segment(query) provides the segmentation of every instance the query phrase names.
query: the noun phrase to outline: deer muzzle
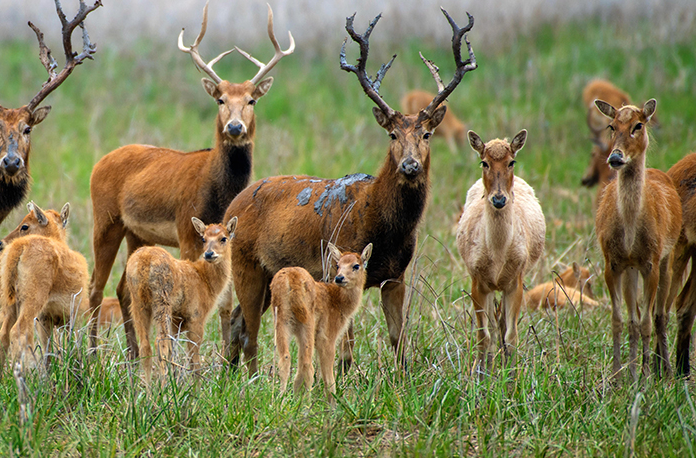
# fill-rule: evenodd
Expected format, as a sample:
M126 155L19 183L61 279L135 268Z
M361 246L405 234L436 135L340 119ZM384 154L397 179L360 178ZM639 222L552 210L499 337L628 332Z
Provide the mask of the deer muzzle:
M238 137L246 133L247 129L245 124L243 122L236 120L232 120L226 125L225 130L228 135L232 137Z
M347 283L345 277L342 275L337 275L334 280L337 285L341 286L345 286Z
M0 166L8 176L13 176L24 166L24 162L22 159L17 153L18 146L16 141L10 136L9 143L7 153L0 162Z
M612 169L618 169L624 166L627 162L624 155L622 151L618 150L614 150L608 158L607 162Z
M412 177L416 176L421 172L422 168L421 163L412 157L407 157L401 161L399 169L400 169L401 173L407 176Z
M218 254L211 250L209 250L204 253L204 259L209 262L212 262L216 260L219 256Z
M491 197L491 204L497 209L501 209L506 205L507 201L507 199L504 194L500 193L502 194L496 194Z

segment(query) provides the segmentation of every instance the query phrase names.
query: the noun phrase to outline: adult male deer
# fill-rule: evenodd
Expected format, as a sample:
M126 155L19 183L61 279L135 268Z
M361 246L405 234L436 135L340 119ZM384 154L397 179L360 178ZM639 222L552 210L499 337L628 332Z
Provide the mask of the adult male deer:
M132 254L128 261L126 271L126 281L131 294L132 301L130 305L135 329L140 343L141 364L144 368L146 385L150 384L152 363L150 359L152 352L150 341L150 329L154 318L157 330L158 365L163 376L166 372L166 363L171 360L172 346L171 336L187 331L188 347L188 356L194 369L200 365L199 348L203 338L205 325L218 297L231 279L230 240L234 233L238 218L232 218L225 227L218 224L205 225L199 218L192 217L191 221L204 246L203 255L196 261L178 260L161 247L142 247Z
M691 153L682 159L667 171L681 199L682 209L682 229L681 234L674 249L674 258L672 282L667 303L668 311L681 285L681 280L690 259L691 267L688 278L677 298L676 311L678 328L676 343L676 358L677 374L681 376L690 376L690 356L691 334L696 314L696 263L696 196L693 191L696 180L696 153ZM666 335L660 339L666 343Z
M0 333L0 367L4 363L4 359L9 348L13 358L20 358L23 367L30 367L35 365L37 361L34 351L34 321L44 353L53 328L66 324L71 316L75 316L80 303L86 294L88 282L88 271L86 259L79 253L70 249L67 244L66 226L60 223L58 232L53 232L50 236L30 235L17 238L5 248L0 256L0 302L4 317ZM34 203L31 212L40 219L42 214L46 216ZM67 212L64 221L67 223ZM51 218L55 212L50 212Z
M609 166L617 171L617 178L608 184L600 198L596 216L596 232L605 260L605 279L612 302L613 374L616 378L621 368L620 342L622 329L621 302L622 281L627 310L630 349L629 358L629 371L633 379L637 380L636 367L638 339L640 334L643 345L643 374L648 375L649 349L653 318L655 322L656 341L661 365L668 376L671 372L666 341L667 300L672 274L672 250L680 234L682 219L680 199L670 178L663 172L645 167L648 138L646 126L656 110L656 99L650 99L640 108L632 105L616 108L601 99L595 102L598 109L611 120L609 127L611 133L611 154L608 159ZM644 300L642 312L637 306L638 274L643 276Z
M203 249L201 238L190 223L191 217L197 216L206 223L216 223L222 220L225 210L233 198L248 185L252 170L252 155L256 124L254 109L257 100L268 92L273 81L272 77L262 79L283 57L293 52L296 45L290 33L290 48L282 52L274 33L272 10L268 8L268 35L275 49L275 55L268 64L264 64L238 48L234 48L261 68L251 80L237 84L222 80L213 70L213 65L233 50L224 52L206 64L199 55L198 47L206 32L208 4L205 5L200 33L190 48L183 46L183 29L179 37L179 48L192 56L195 66L206 72L212 79L202 78L204 90L216 101L219 108L215 123L215 144L213 148L187 153L170 149L144 145L130 145L122 147L104 156L94 167L91 178L91 195L94 212L93 244L95 263L90 289L90 307L95 317L102 302L104 288L121 242L125 236L129 256L140 246L158 244L180 248L182 259L195 260ZM138 352L129 312L130 296L125 286L125 271L117 290L125 327L130 357L135 358ZM91 344L96 345L96 322L92 325Z
M498 339L492 338L496 333L495 291L502 291L501 312L499 327L506 356L510 356L518 341L517 325L523 298L523 277L539 259L543 251L545 239L545 219L533 189L522 179L514 174L515 158L526 142L527 130L522 130L511 141L496 139L484 143L475 132L469 130L469 140L472 148L480 154L483 176L468 191L464 209L457 232L457 246L472 279L471 294L478 330L479 365L491 366L493 351Z
M271 305L275 319L275 339L278 370L281 383L281 392L285 391L290 374L290 362L289 341L291 333L297 338L299 350L298 372L295 379L294 390L297 395L302 389L311 390L314 379L314 370L312 362L315 346L317 351L326 394L330 402L333 402L332 394L336 392L333 366L337 340L343 336L352 318L359 308L366 279L366 269L372 252L373 244L368 244L361 253L342 253L332 244L328 243L329 259L336 263L336 275L333 283L316 281L308 271L301 267L289 267L281 269L274 277L270 285Z
M456 154L458 146L462 146L466 144L466 134L467 130L465 124L458 119L454 114L451 109L448 109L443 120L434 133L434 136L443 137L446 141L451 152ZM411 90L401 100L402 113L417 114L429 104L435 95L427 91L419 90Z
M404 115L392 109L379 95L378 88L392 61L382 67L373 82L366 73L369 37L380 15L372 21L364 35L357 34L353 27L354 16L347 18L346 29L353 40L360 44L360 55L357 66L348 65L345 55L346 38L340 55L341 69L355 73L364 91L377 106L372 110L377 122L389 133L390 141L386 159L377 177L361 174L350 175L339 179L321 179L305 176L278 176L261 180L251 185L234 199L227 210L225 220L237 214L241 222L232 251L234 288L240 303L231 322L232 304L220 311L227 358L236 364L241 345L251 374L256 372L257 338L261 317L270 304L269 284L275 273L285 266L302 266L317 280L323 275L323 250L329 240L345 251L357 251L372 241L375 247L367 273L366 288L380 287L383 310L387 321L391 343L397 353L397 360L401 360L405 341L402 310L405 294L404 273L414 253L416 242L416 232L428 199L430 160L430 137L443 118L447 107L438 107L460 82L465 73L476 68L475 56L467 39L468 59L461 61L461 40L474 24L471 15L467 27L459 28L447 13L443 10L453 30L453 51L457 69L451 82L445 87L434 64L424 59L438 84L439 92L429 105L417 115ZM345 366L351 363L350 348L345 344L343 356Z
M62 25L62 35L66 61L63 69L56 74L57 64L44 40L43 34L32 22L28 23L37 36L40 59L48 73L49 77L40 90L27 105L16 109L11 109L0 106L0 225L11 211L20 205L28 193L31 180L29 173L29 158L31 147L31 134L33 127L42 122L51 110L51 106L36 107L69 76L77 65L81 64L86 59L91 59L96 50L96 45L91 43L83 22L89 13L101 6L101 0L97 0L93 6L87 7L83 0L80 0L80 9L72 21L68 21L61 7L60 1L56 0L56 9ZM71 38L73 32L78 25L83 29L83 51L79 55L73 52Z
M593 308L599 306L592 289L592 276L590 272L587 268L580 266L577 262L573 262L572 266L568 267L562 272L553 281L540 284L530 290L524 294L524 303L527 309L531 310L535 310L540 307L545 308L561 308L565 306L568 300L574 303L582 301L585 306Z

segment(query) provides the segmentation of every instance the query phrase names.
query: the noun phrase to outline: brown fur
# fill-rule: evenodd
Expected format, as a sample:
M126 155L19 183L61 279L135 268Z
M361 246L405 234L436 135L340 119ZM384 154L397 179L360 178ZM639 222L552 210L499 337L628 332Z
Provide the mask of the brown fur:
M442 122L434 132L433 136L443 137L446 141L451 152L456 153L457 147L461 147L467 144L466 135L467 129L465 124L456 117L449 106ZM403 113L414 114L418 114L422 109L426 108L436 95L427 91L419 90L411 90L401 99L401 105Z
M457 246L472 279L471 295L478 328L479 365L491 366L493 350L498 341L494 336L499 330L505 352L508 357L517 346L518 336L517 325L523 298L523 276L538 260L543 252L545 237L545 222L543 213L532 188L522 179L514 175L515 157L526 141L527 132L523 129L509 144L507 140L494 139L484 144L476 133L469 131L469 138L472 148L480 154L484 177L477 181L469 190L457 233ZM497 327L494 300L496 291L502 291L501 312L502 316Z
M612 301L613 377L617 376L621 368L620 342L623 323L621 311L622 289L627 308L630 349L629 370L633 379L637 380L636 365L639 334L643 344L643 374L647 375L649 371L650 340L654 317L657 348L656 369L662 368L668 375L671 371L665 333L667 314L666 304L672 273L672 250L679 236L682 223L680 199L669 177L659 170L645 168L648 135L646 126L656 108L656 101L652 98L641 108L630 105L618 109L601 100L596 101L597 107L609 118L612 131L610 165L617 170L617 179L609 183L600 198L596 216L597 237L605 259L605 279ZM643 309L638 308L638 274L643 276L644 292Z
M187 153L170 149L143 145L130 145L122 147L104 156L94 167L90 182L94 219L93 242L95 262L90 291L90 308L96 318L103 296L103 291L122 239L126 239L128 256L141 246L158 244L180 248L182 259L195 260L203 249L200 238L190 223L191 217L197 215L207 224L220 222L229 203L248 184L252 170L252 156L255 127L254 103L270 89L273 80L269 77L255 85L248 81L238 84L222 80L218 85L205 78L201 81L206 91L218 104L218 113L215 123L215 146L210 150L203 150ZM129 314L130 297L126 288L124 273L117 288L131 358L137 357L137 345ZM96 347L96 320L91 335L91 345Z
M529 310L535 310L540 307L545 308L563 308L569 299L573 304L581 301L587 307L594 308L600 306L596 300L592 289L591 274L587 268L582 267L574 261L572 266L567 268L562 272L553 281L540 284L525 293L524 298L525 307Z
M337 273L333 283L316 282L311 274L301 267L290 267L282 269L274 276L270 286L271 296L271 305L275 318L275 333L276 357L281 384L281 392L285 391L290 373L290 360L289 343L290 335L294 335L297 339L299 350L298 372L295 379L294 390L297 395L302 389L312 389L314 374L312 359L316 349L327 396L329 400L333 402L332 394L336 391L333 367L337 340L343 336L352 318L359 308L366 279L366 267L372 251L371 243L361 253L341 253L333 244L329 244L330 259L337 263Z
M66 242L67 237L65 226L60 224L60 231L49 238L41 235L28 235L17 238L4 249L0 255L0 302L4 318L0 330L1 364L9 349L12 359L19 359L24 367L36 366L37 360L34 345L34 321L38 320L36 327L43 352L47 352L47 343L54 327L62 326L75 316L81 302L85 298L88 285L88 272L86 259L77 252L70 250ZM34 204L34 214L42 211Z
M157 346L159 373L164 375L166 371L166 362L171 361L171 337L181 332L187 332L189 358L194 369L200 364L199 349L204 333L205 324L219 296L229 281L231 272L230 255L231 238L236 227L237 219L233 217L225 227L218 224L205 225L201 220L192 217L193 226L202 239L205 254L196 261L177 260L161 247L143 247L134 252L128 261L126 269L126 281L133 298L130 305L133 322L140 344L140 352L147 385L151 380L151 358L150 330L153 318L158 329Z
M26 205L29 212L22 220L19 225L4 238L0 242L0 251L15 239L29 235L39 235L50 238L54 238L66 242L65 238L65 229L68 221L70 210L70 204L66 202L59 215L59 213L51 209L44 211L32 202Z
M682 231L674 250L674 258L672 282L667 303L668 310L677 296L676 309L677 321L676 360L677 374L681 376L690 376L690 358L691 334L696 314L696 204L694 189L696 182L696 153L691 153L675 164L667 173L672 180L680 197L682 206ZM688 264L691 259L691 266L686 283L677 297L683 276Z

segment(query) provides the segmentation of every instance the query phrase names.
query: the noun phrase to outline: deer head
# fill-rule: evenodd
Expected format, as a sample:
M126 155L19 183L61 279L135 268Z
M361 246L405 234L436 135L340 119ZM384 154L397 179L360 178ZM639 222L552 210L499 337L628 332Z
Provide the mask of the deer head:
M206 33L207 25L208 2L203 11L203 18L201 30L193 45L185 47L183 43L184 30L179 34L178 45L180 50L191 55L195 66L209 75L211 79L203 78L202 83L205 90L215 100L219 107L216 132L226 141L237 144L246 143L253 139L255 128L254 107L258 99L267 93L273 82L273 77L262 79L283 57L294 52L295 42L289 31L290 46L287 50L282 51L274 33L273 24L273 15L270 5L268 5L268 34L275 50L274 57L266 64L256 59L249 54L236 47L222 53L206 64L199 54L198 47ZM252 79L238 84L223 80L213 71L213 66L221 59L235 50L261 68Z
M473 27L473 17L468 14L469 22L466 27L460 29L446 11L442 9L453 30L452 46L456 65L455 75L446 87L439 75L439 69L430 61L424 58L421 53L421 58L431 72L438 86L438 93L428 106L416 115L405 115L392 109L380 96L379 89L383 78L395 59L396 55L386 64L382 65L373 82L366 72L366 65L369 48L369 37L381 15L374 18L363 35L356 33L353 25L355 14L346 19L346 29L351 39L360 45L360 55L356 65L348 65L346 58L347 37L344 41L340 55L340 65L343 70L355 73L365 93L377 106L373 108L373 113L379 125L388 132L390 139L390 154L392 161L402 180L406 182L414 182L428 170L430 158L430 139L436 127L441 123L446 111L446 106L440 106L458 85L465 73L477 67L474 53L465 34ZM461 43L463 37L470 55L466 61L461 60Z
M342 254L334 244L329 242L328 248L331 258L336 264L337 272L334 281L338 286L345 287L355 285L364 285L366 277L366 270L368 261L371 256L373 247L372 243L368 244L363 250L360 256L357 256L357 253L350 253Z
M594 102L600 112L612 120L607 127L611 133L611 153L607 159L607 163L613 169L619 170L633 161L644 160L649 141L646 126L656 110L656 99L649 99L641 108L631 105L624 106L618 110L608 103L599 99Z
M60 214L53 210L44 211L32 201L26 205L29 212L22 220L18 226L3 239L0 242L0 252L9 243L17 238L29 235L39 235L64 241L66 240L67 225L70 212L70 204L66 203L61 210Z
M229 249L229 240L234 234L238 219L235 215L224 227L219 224L212 224L207 226L198 218L192 216L192 222L197 232L202 238L204 246L203 259L208 262L215 262L222 258L225 259L230 258Z

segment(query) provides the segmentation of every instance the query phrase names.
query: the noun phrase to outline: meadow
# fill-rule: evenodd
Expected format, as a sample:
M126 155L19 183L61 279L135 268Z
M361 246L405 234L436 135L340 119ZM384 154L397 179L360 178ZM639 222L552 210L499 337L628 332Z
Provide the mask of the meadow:
M515 368L500 368L481 380L472 374L475 357L469 279L455 247L453 229L467 190L481 174L476 154L467 146L452 154L442 139L433 140L431 200L420 230L418 252L408 271L407 371L396 368L376 290L366 293L356 320L355 366L338 381L337 408L327 405L320 385L304 399L280 394L273 374L273 331L270 313L264 317L260 339L260 374L249 381L245 370L232 371L220 365L219 319L211 317L202 354L205 368L197 377L188 376L146 393L136 368L127 363L121 326L102 330L98 358L86 356L87 331L79 325L57 337L64 341L61 355L45 374L28 374L22 403L11 370L3 367L0 384L0 455L11 456L696 456L696 411L693 380L645 380L611 386L610 315L608 308L590 311L579 308L521 314L519 361ZM593 230L592 202L596 191L579 186L592 149L580 95L584 85L594 77L609 78L640 102L655 96L661 126L653 131L648 165L665 170L696 146L696 36L655 36L648 20L621 28L599 15L583 21L541 24L505 43L489 45L477 38L476 25L470 36L480 68L466 75L450 99L450 108L484 139L511 137L524 127L529 131L528 142L517 158L516 173L535 187L547 221L546 253L525 284L551 280L555 263L578 261L593 271L601 303L609 304L602 278L603 263ZM146 143L188 150L212 146L216 104L203 90L188 57L169 46L143 37L127 48L101 47L94 62L84 63L47 101L54 109L33 134L31 199L44 208L60 208L66 200L72 204L70 245L92 259L89 178L94 162L113 149L128 143ZM388 137L371 116L372 102L363 94L354 76L339 70L338 56L343 30L333 37L334 53L297 52L273 69L274 86L258 104L254 177L300 173L332 178L355 172L376 174L387 151ZM413 88L435 89L433 79L418 57L419 50L438 64L444 79L452 72L450 50L424 42L405 40L373 48L368 66L372 73L396 51L399 57L382 84L382 96L395 109L402 94ZM4 107L26 104L45 77L33 41L0 42L0 98ZM217 74L231 81L243 81L255 73L254 66L234 54L216 65ZM112 295L126 259L122 251L105 294ZM3 224L2 235L15 226L25 212L18 210ZM355 27L362 30L370 18L359 14ZM29 407L28 422L20 424L20 409ZM253 54L269 55L267 44ZM358 56L352 47L348 59Z

